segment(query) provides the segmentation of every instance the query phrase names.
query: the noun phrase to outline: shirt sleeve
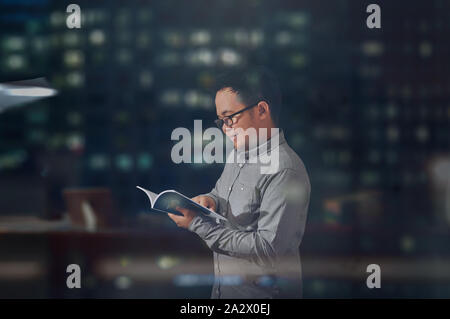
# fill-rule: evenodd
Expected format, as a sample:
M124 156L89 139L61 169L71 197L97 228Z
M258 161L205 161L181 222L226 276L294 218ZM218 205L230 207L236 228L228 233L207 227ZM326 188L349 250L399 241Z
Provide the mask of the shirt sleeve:
M283 255L288 254L299 247L303 235L309 201L310 187L307 175L291 169L286 169L270 176L264 191L260 207L257 229L253 231L236 230L222 224L218 224L206 217L196 216L190 224L188 229L199 235L213 251L232 256L251 259L259 264L273 266L277 258Z

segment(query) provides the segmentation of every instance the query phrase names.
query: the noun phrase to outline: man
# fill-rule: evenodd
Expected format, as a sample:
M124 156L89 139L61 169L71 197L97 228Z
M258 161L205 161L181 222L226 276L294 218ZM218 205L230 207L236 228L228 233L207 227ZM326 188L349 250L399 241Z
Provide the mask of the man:
M216 108L218 119L216 123L233 142L235 149L244 151L247 160L243 163L227 161L223 173L210 193L194 197L196 202L217 212L227 218L226 222L217 222L184 208L177 208L184 216L168 214L176 224L198 234L213 252L215 277L211 298L298 298L302 297L301 268L299 248L303 236L310 196L310 184L307 172L300 158L287 144L282 131L272 136L273 129L277 128L279 111L281 106L280 92L275 80L268 70L260 68L245 74L232 74L219 79L215 99ZM278 157L278 168L269 174L262 174L262 161L253 161L249 159L258 159L268 152ZM241 135L251 129L268 132L266 140L259 135L257 147L251 148L248 137Z

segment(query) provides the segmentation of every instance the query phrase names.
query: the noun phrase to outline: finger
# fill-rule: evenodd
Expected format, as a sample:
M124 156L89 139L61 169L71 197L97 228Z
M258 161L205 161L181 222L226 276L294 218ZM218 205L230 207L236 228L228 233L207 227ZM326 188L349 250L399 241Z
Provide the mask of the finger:
M203 199L199 196L195 196L197 197L193 197L192 200L197 203L200 204L201 204L201 199Z
M203 203L202 204L203 206L209 209L211 209L213 207L211 203L211 201L210 201L206 199L205 199Z
M207 200L204 196L199 196L197 201L196 202L202 206L206 207L208 201Z
M184 217L183 216L179 216L174 214L168 213L169 217L174 221L177 223L181 221Z
M203 198L200 204L205 207L209 208L210 207L209 202L207 199Z
M180 227L181 219L184 218L170 213L168 213L169 216L178 227Z
M202 201L199 201L198 204L204 207L205 207L205 203L202 199Z
M176 218L179 217L173 214L169 213L168 214L169 218L170 218L174 221L176 221Z
M189 211L188 209L177 206L175 209L185 216L188 212Z
M212 207L212 206L209 201L207 201L205 200L204 206L208 208L208 209Z

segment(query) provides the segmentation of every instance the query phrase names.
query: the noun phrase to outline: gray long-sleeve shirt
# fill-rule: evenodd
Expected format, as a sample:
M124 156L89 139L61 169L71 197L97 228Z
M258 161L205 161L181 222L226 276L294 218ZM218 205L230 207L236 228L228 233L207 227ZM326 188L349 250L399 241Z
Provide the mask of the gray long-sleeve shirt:
M278 169L270 174L261 174L261 166L265 164L260 161L253 163L249 161L247 152L247 163L227 163L221 176L210 193L206 194L215 200L217 212L226 217L228 221L216 221L199 215L194 218L188 229L201 237L213 252L215 278L211 298L297 298L302 296L301 267L299 248L303 236L310 196L310 184L307 172L301 160L285 141L283 132L279 132L278 139L271 138L265 147L260 146L252 150L258 157L265 153L278 156L279 163Z

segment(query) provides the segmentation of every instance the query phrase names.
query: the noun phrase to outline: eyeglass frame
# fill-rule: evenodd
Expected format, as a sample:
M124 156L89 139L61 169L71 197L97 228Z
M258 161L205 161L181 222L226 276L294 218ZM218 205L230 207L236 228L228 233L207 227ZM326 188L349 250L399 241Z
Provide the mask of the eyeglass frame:
M214 121L214 122L217 126L221 130L224 124L228 127L230 127L234 124L232 119L234 116L239 114L256 106L260 103L258 102L259 103L249 106L248 106L230 115L226 116L221 119L219 118L215 120ZM229 125L225 123L225 119L230 119L231 121L231 125Z

